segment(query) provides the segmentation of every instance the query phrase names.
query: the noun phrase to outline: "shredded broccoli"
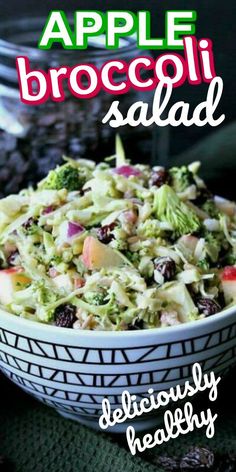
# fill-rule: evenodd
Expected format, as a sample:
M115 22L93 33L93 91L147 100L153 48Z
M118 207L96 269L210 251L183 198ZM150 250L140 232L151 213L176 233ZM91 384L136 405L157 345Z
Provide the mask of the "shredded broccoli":
M139 236L146 238L156 238L160 236L161 235L161 231L159 222L155 219L147 219L147 220L139 225L138 232Z
M107 307L106 312L106 316L110 317L111 321L115 323L119 322L118 317L122 316L122 311L120 305L116 300L114 294L112 294L108 304L106 305Z
M217 207L216 207L215 203L213 199L207 199L202 206L202 210L203 210L212 218L219 218L220 213Z
M83 172L78 168L72 166L72 165L68 163L56 168L55 170L51 170L46 178L39 185L39 187L45 189L58 190L65 189L69 191L76 191L81 189L86 182L86 178Z
M26 234L31 236L35 235L39 235L42 234L42 228L41 228L36 224L38 223L33 223L29 228L25 230Z
M169 172L171 179L171 186L174 188L175 192L180 193L186 190L186 188L193 184L195 184L195 181L192 173L187 166L184 166L180 167L174 167L169 170Z
M29 307L36 309L38 305L45 305L53 303L57 300L58 296L53 291L46 287L44 283L40 281L38 283L37 281L25 286L23 290L17 291L14 295L14 303L20 303L22 306Z
M185 234L193 233L199 230L201 225L200 221L198 217L186 204L182 202L171 187L165 184L156 191L154 199L154 209L157 216L160 220L169 223L172 227L175 232L176 236L181 236Z
M207 257L201 259L196 263L197 267L203 271L204 271L204 272L209 270L210 268L210 264Z
M37 299L39 304L43 304L43 305L56 302L58 298L57 294L55 293L51 290L44 286L46 285L42 284L44 283L38 282L36 286L36 293Z
M79 308L80 308L88 313L90 313L101 318L110 316L111 315L115 315L119 313L119 307L116 301L115 300L114 296L110 296L112 297L107 301L101 305L96 305L93 303L89 303L85 301L81 298L77 298L77 297L73 299L73 303Z
M223 242L221 233L216 233L212 234L211 232L207 232L205 236L206 246L206 252L210 258L212 262L217 262L220 252L222 248L222 242Z
M135 263L139 263L140 259L140 257L138 253L136 252L127 251L126 250L125 255L130 262Z

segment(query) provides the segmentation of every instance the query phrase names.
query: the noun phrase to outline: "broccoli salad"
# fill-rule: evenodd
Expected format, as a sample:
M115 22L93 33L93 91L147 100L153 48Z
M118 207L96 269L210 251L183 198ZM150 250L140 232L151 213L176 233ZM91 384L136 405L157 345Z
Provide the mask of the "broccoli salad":
M234 203L213 196L198 175L199 163L167 169L140 164L132 165L126 160L121 142L118 137L116 155L98 164L88 160L74 161L66 158L65 164L49 172L48 176L34 189L30 188L0 200L0 304L4 310L21 317L57 326L82 330L132 330L172 326L214 315L233 303L236 297L236 207Z

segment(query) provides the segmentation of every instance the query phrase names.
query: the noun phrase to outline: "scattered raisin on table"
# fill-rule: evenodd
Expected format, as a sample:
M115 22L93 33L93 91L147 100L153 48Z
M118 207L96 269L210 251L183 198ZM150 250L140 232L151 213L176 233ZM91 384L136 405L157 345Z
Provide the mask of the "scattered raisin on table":
M221 309L220 305L215 301L209 298L207 298L201 297L196 300L196 304L198 309L200 313L205 315L206 316L210 316L215 314L219 312Z
M182 458L180 464L180 470L183 471L192 471L190 470L196 471L204 469L205 470L211 469L214 463L214 455L212 451L207 448L199 447L192 447Z
M179 471L180 464L180 460L177 458L176 457L160 456L157 461L157 465L161 467L161 468L165 470L165 472L170 472Z
M156 171L153 170L150 177L149 182L149 187L155 186L159 188L160 187L166 183L168 182L169 177L168 172L164 169L160 169Z
M174 278L176 271L176 265L174 260L169 257L161 257L154 260L154 268L163 276L165 281L169 281Z
M59 327L72 328L74 323L76 320L76 306L75 306L71 304L62 304L55 309L54 315L55 325Z
M113 224L103 226L98 229L97 232L97 236L100 242L107 244L113 239L114 239L114 234L113 236L112 232L115 227L115 223L111 223Z

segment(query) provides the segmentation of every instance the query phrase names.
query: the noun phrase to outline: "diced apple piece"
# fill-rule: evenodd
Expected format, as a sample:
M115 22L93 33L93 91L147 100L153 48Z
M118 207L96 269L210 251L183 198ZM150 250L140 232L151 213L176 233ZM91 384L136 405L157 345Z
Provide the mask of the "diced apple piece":
M20 267L16 267L0 271L0 303L4 305L10 304L13 300L14 293L19 290L25 288L23 287L32 281L24 274L24 270Z
M63 289L67 292L72 292L73 290L73 284L69 274L62 274L53 278L53 282L56 286L59 289Z
M168 285L161 287L158 291L159 298L164 302L167 300L175 305L175 310L177 311L179 320L182 324L183 323L190 321L197 315L197 309L185 285L181 282L173 282Z
M180 247L180 249L185 257L185 258L191 262L195 257L199 247L199 242L200 240L196 237L189 234L187 235L183 235L180 239L179 237L178 243Z
M218 209L227 215L231 217L233 217L236 213L236 205L235 203L223 198L217 196L216 198L215 196L215 203Z
M82 258L84 263L87 268L91 270L96 269L98 270L102 268L118 267L124 265L124 260L121 255L120 255L114 250L110 247L102 243L92 236L87 236L84 242Z
M193 254L195 250L199 240L197 237L190 235L183 235L179 240L180 243L182 244Z
M221 274L221 279L223 290L225 300L226 304L230 303L234 300L236 300L236 267L234 266L226 266Z

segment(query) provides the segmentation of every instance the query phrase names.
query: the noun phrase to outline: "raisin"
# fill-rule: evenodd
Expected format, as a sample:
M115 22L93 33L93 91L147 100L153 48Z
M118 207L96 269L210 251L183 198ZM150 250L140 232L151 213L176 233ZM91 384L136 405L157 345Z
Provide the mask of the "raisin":
M55 325L59 327L70 328L72 328L74 323L76 320L76 306L75 306L71 304L62 304L55 309L54 315Z
M208 469L209 469L213 466L214 462L214 455L212 451L207 448L195 447L189 450L185 456L181 459L180 466L180 470L183 471L188 471L193 470L197 471L203 469L207 470Z
M24 229L28 230L35 222L33 218L32 217L30 218L22 225Z
M163 276L165 281L169 281L174 278L176 271L176 265L174 260L169 257L162 257L154 260L154 268Z
M8 266L12 266L17 265L17 259L19 256L19 251L16 249L15 251L11 252L7 259Z
M80 191L80 196L84 196L87 192L91 191L91 188L89 188L83 189L83 187Z
M112 232L115 226L115 223L111 223L113 224L103 226L98 229L97 232L97 236L99 240L100 241L105 244L108 244L113 238L114 240L114 234L113 236Z
M152 172L149 181L149 187L156 186L156 187L160 187L166 183L167 183L169 178L168 173L165 169L159 169L161 170L153 171Z
M174 457L162 456L160 456L157 461L158 466L159 466L167 472L178 471L179 471L180 462L178 458Z
M196 299L196 303L197 307L200 313L205 315L206 316L210 316L215 314L219 312L221 309L220 305L215 301L209 298L202 298L204 297Z

